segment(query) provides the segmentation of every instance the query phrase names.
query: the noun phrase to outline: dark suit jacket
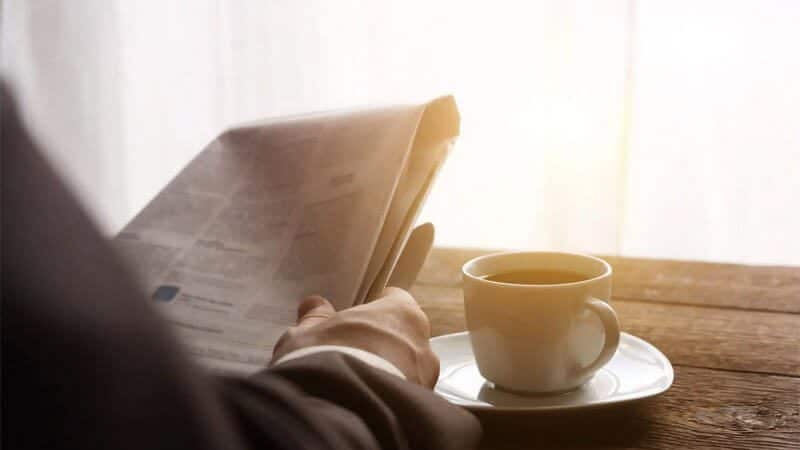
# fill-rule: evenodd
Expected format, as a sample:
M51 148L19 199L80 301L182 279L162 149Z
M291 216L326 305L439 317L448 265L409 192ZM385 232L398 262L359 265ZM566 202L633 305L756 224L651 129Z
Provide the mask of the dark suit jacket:
M481 430L472 415L443 401L429 391L338 353L323 353L291 361L248 378L218 378L196 367L145 299L145 295L97 229L47 164L24 128L7 93L2 91L2 160L3 436L7 448L143 449L356 448L468 449L476 445Z

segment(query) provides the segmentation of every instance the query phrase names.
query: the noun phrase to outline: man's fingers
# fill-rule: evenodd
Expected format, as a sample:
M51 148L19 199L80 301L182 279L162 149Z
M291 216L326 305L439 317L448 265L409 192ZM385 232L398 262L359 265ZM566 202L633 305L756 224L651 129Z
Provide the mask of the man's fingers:
M326 299L317 295L313 295L304 299L299 305L298 310L297 327L309 327L333 317L336 312L332 304Z
M297 318L298 321L310 311L319 306L327 304L330 304L327 299L319 295L312 295L307 297L300 303L298 307Z
M411 302L412 303L416 303L410 293L403 289L395 287L386 287L380 294L376 301L388 297L400 299Z
M401 326L406 327L410 326L424 335L427 340L430 336L430 324L427 316L411 294L402 289L394 287L387 287L381 293L380 297L368 305L381 309L388 308L396 318L401 320Z

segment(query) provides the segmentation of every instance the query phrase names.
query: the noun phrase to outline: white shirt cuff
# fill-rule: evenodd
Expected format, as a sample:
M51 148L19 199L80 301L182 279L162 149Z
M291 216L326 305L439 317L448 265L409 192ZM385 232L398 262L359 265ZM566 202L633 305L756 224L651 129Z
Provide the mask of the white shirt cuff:
M337 352L349 355L375 368L385 371L406 380L405 375L394 365L387 360L373 353L360 349L352 347L336 345L319 345L302 348L291 352L278 359L273 365L273 367L291 360L318 353L325 352Z

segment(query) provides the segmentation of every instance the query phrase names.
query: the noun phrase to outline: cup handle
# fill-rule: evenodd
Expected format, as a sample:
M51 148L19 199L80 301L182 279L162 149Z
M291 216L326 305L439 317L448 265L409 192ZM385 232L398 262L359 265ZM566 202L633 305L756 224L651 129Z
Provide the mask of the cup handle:
M598 370L610 360L614 355L618 346L620 338L620 331L619 322L616 314L612 307L604 301L591 297L585 301L585 306L594 312L600 319L604 327L605 333L605 339L603 348L597 358L590 364L586 367L579 370L579 376L588 375Z

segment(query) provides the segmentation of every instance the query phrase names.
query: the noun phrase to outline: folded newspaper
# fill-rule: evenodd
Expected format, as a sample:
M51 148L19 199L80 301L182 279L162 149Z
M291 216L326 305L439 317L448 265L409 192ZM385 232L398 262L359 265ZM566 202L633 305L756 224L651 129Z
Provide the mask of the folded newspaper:
M459 116L453 97L442 97L427 104L319 113L270 120L239 126L221 134L178 174L115 238L115 243L147 285L152 298L201 362L220 371L247 373L263 368L279 335L295 321L297 303L306 295L318 293L330 299L338 310L370 300L385 287L436 174L459 133Z

